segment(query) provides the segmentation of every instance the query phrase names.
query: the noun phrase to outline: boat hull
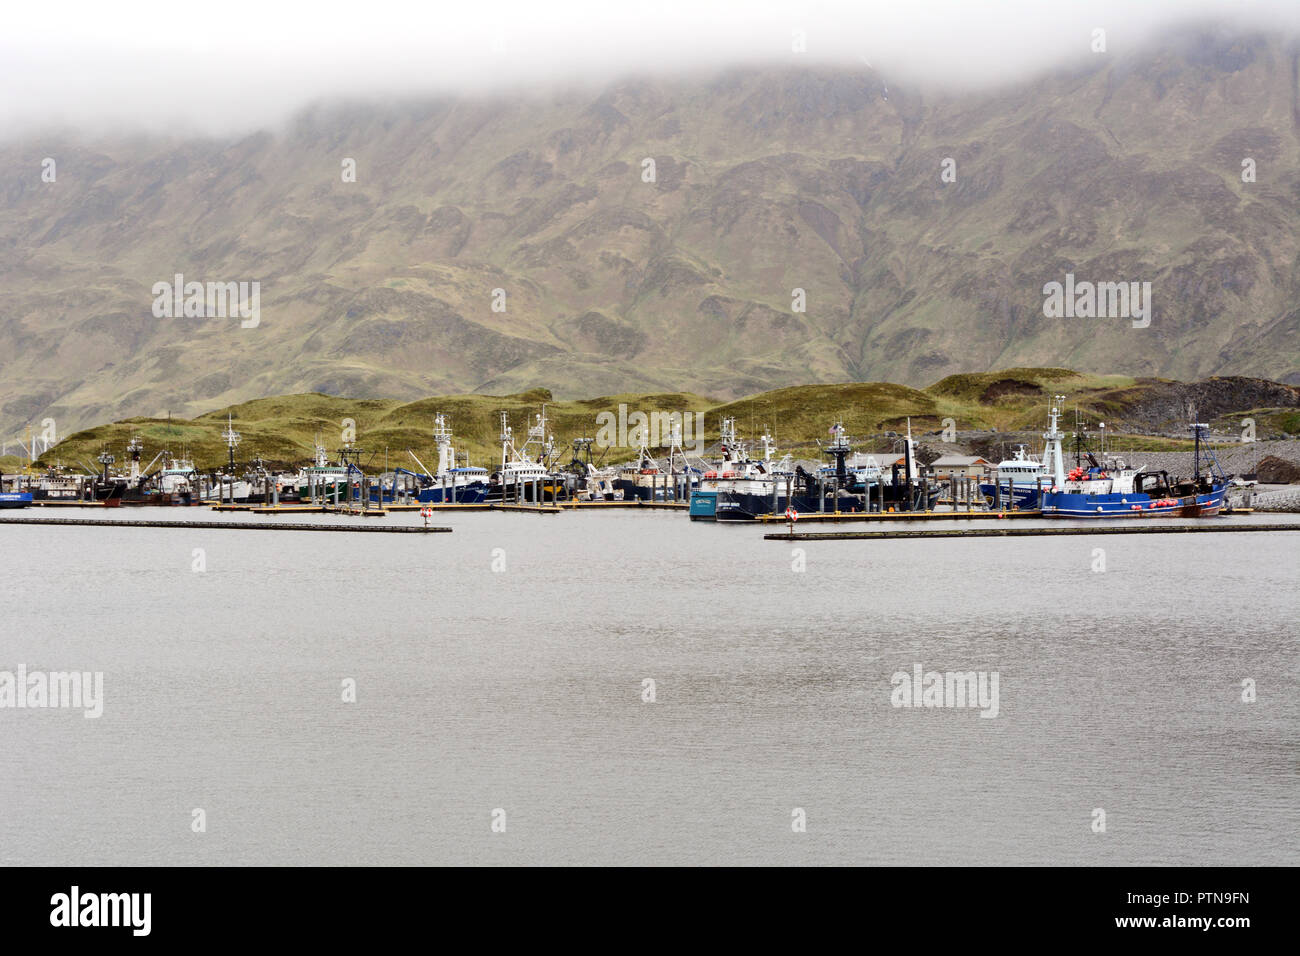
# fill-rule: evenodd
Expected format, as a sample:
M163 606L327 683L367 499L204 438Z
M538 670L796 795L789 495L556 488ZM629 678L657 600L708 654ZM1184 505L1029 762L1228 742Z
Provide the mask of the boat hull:
M716 520L716 513L718 496L717 491L712 489L704 490L697 489L691 492L688 512L691 520L700 520L711 521Z
M6 492L0 494L0 509L22 508L31 505L33 501L33 495L28 492Z
M715 521L747 521L771 515L783 515L790 506L800 513L807 514L822 512L859 513L864 510L864 502L860 497L847 494L840 495L838 499L827 493L820 502L817 495L798 495L789 496L779 491L774 498L771 494L738 493L719 490L717 496Z
M1029 510L1038 508L1039 489L1036 485L1017 484L1013 486L1012 501L1008 503L1007 498L1006 484L1002 484L1001 489L1003 507L1013 507L1020 510ZM984 483L979 485L979 489L989 503L996 503L998 499L998 487L991 483Z
M1043 494L1043 517L1076 518L1171 517L1211 517L1217 515L1223 507L1224 487L1218 487L1208 493L1170 498L1153 499L1148 495L1137 493L1085 494L1047 491Z
M475 482L475 483L453 486L446 488L440 485L436 485L421 489L416 496L416 500L421 503L439 504L446 503L475 504L484 502L487 498L489 489L486 482Z
M675 483L665 475L666 485L663 480L658 486L643 485L626 481L614 481L614 491L623 491L623 500L632 501L658 502L680 500L677 496L678 491L681 487L680 479ZM687 486L686 495L690 495L693 491Z

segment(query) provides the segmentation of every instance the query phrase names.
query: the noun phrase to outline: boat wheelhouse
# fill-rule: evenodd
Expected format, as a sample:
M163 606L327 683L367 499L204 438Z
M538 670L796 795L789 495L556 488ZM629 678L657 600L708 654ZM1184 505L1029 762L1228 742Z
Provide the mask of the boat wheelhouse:
M1048 464L1027 454L1026 446L1020 445L1013 456L998 463L994 473L994 482L980 483L980 490L991 506L1000 498L1005 506L1009 504L1018 509L1031 509L1039 507L1039 486L1050 486L1052 475Z

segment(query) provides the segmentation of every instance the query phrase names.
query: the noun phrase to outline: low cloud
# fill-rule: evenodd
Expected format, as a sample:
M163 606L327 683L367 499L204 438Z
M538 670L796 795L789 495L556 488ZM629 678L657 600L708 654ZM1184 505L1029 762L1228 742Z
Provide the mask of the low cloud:
M1300 5L1291 0L1007 0L979 4L960 0L802 2L665 0L538 3L502 0L465 4L323 1L290 6L240 0L196 6L146 0L129 6L98 2L20 6L6 11L6 31L0 39L0 129L10 134L63 125L100 132L118 128L226 134L272 125L311 101L454 93L459 94L605 81L624 73L670 74L760 63L869 65L887 75L938 86L972 86L1003 82L1088 57L1094 29L1105 29L1108 55L1122 56L1182 21L1213 21L1231 29L1300 32Z

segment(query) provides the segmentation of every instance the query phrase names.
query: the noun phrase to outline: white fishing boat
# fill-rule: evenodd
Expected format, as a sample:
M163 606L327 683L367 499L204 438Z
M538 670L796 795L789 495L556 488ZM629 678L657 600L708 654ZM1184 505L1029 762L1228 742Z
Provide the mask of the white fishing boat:
M528 436L523 446L518 448L514 445L513 433L506 412L501 412L501 430L502 462L500 468L488 476L487 499L499 501L534 501L537 495L553 499L566 492L564 479L551 474L547 464L554 454L554 438L548 433L544 405L535 422L528 430ZM533 451L541 457L537 460L531 457Z

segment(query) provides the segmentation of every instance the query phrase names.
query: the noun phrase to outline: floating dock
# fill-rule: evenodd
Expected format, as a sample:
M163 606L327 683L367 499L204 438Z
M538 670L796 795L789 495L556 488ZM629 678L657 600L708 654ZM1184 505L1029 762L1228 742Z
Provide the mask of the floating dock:
M97 508L102 509L108 507L120 507L107 505L102 501L90 501L79 499L41 499L30 502L29 507Z
M212 505L210 510L220 512L235 512L257 514L339 514L351 516L383 516L387 514L387 509L372 508L364 509L341 506L299 505L295 504L281 505L243 504L224 504L220 505Z
M826 522L919 521L992 519L1041 518L1043 513L1039 510L1017 510L1013 511L959 511L869 512L799 512L797 522ZM771 514L754 517L756 521L766 524L787 524L790 520L783 514Z
M426 508L434 512L481 512L488 511L553 514L569 511L589 509L598 510L638 509L655 510L686 510L689 506L687 502L654 502L637 500L623 501L587 501L572 499L555 504L549 503L544 504L487 502L471 503L388 503L384 505L385 511L398 512L419 512ZM264 506L242 505L213 506L213 510L249 510L258 511ZM303 510L309 507L281 506L281 511ZM372 508L369 513L375 513L376 509Z
M565 509L554 505L544 505L491 502L482 502L478 503L445 503L387 504L387 510L398 512L419 512L426 508L434 512L479 512L490 511L544 514L557 514Z
M565 510L588 509L602 510L607 509L639 509L685 510L689 508L689 503L684 501L658 501L624 500L609 501L603 500L589 501L575 500L564 504Z
M343 524L318 524L275 522L199 521L184 520L170 521L157 520L66 518L42 517L16 519L0 518L0 525L54 525L77 526L105 526L218 530L268 530L346 532L403 533L452 533L452 527Z
M1082 536L1105 535L1300 531L1300 524L1232 524L1160 525L1153 523L1149 525L1123 525L1020 528L910 529L900 529L885 531L765 533L764 539L790 541L918 538L959 538L1025 536Z

